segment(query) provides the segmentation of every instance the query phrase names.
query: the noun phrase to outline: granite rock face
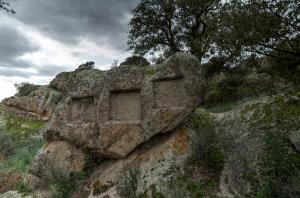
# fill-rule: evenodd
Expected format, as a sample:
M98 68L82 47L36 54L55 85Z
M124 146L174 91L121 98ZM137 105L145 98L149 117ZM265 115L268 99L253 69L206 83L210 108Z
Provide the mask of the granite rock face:
M53 114L55 110L56 106L62 98L61 94L60 92L50 88L47 86L41 86L41 87L34 91L30 94L28 96L16 97L11 97L3 100L1 103L7 107L11 107L21 111L26 112L31 115L34 119L45 120L49 120Z
M82 148L90 149L108 158L124 158L139 145L157 134L170 131L175 128L189 116L204 98L206 83L203 70L194 56L186 54L177 54L162 64L148 67L122 66L111 70L102 78L96 79L92 81L93 85L87 85L87 87L95 87L88 92L72 92L58 107L45 133L45 139L49 141L61 139L72 143Z
M83 152L72 145L66 142L62 141L53 141L45 146L43 149L41 149L35 157L31 165L25 178L28 184L30 189L42 188L46 186L46 182L59 180L63 181L69 179L72 174L77 173L82 171L85 165L85 156Z
M85 64L83 64L78 67L75 71L69 72L63 72L59 74L50 82L49 87L60 91L63 93L64 97L66 97L70 95L73 96L83 96L85 95L92 96L95 91L96 82L97 82L104 76L105 72L95 69L94 68L93 62L88 62Z

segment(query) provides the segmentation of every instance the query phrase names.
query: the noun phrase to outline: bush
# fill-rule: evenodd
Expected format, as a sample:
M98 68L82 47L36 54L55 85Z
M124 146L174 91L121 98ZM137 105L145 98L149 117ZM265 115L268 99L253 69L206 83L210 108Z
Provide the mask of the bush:
M63 170L58 171L53 169L52 174L54 177L54 179L53 180L49 182L49 186L48 186L52 194L52 197L55 198L66 198L71 197L71 195L76 189L76 183L78 180L82 180L86 178L87 176L88 175L84 172L74 173L70 175L71 176L65 174Z
M21 172L25 172L33 159L37 151L43 146L44 142L43 140L35 140L25 139L21 140L15 139L12 142L13 154L9 155L6 160L2 163L0 163L0 172L2 171L6 172L13 171Z
M213 126L213 122L211 117L208 112L204 111L205 110L198 109L192 119L193 127L196 131L195 137L193 138L192 145L192 153L190 158L187 162L197 164L217 170L222 170L224 163L224 155L218 147L216 134Z
M293 82L298 83L300 82L299 76L300 74L300 68L299 70L300 63L300 59L299 55L289 54L275 50L270 53L271 56L267 57L266 59L268 66L268 68L261 68L261 71L264 72L268 73L273 76L278 76ZM300 37L299 37L292 39L290 43L292 44L294 48L293 50L299 54L300 54ZM279 49L285 49L290 50L290 46L287 46L283 44L279 44Z
M282 134L277 133L270 131L266 133L265 139L265 143L266 147L265 154L260 165L259 174L260 181L258 182L260 187L258 188L257 197L282 197L280 198L300 197L300 157L299 153L291 144L289 138Z
M17 88L17 92L16 96L20 97L25 96L27 96L31 94L31 93L41 87L39 86L41 85L36 85L29 83L24 82L20 84L15 84L16 90Z
M16 184L16 189L18 192L19 193L23 196L27 196L31 191L28 187L24 181L18 181Z
M120 64L120 66L129 65L145 66L149 66L150 64L147 60L146 58L138 56L133 56L126 58L126 60Z
M12 145L12 137L11 137L4 131L4 127L0 125L0 154L5 155L3 156L8 156L12 154L13 150Z
M137 197L136 192L138 185L138 181L140 176L140 172L138 169L132 168L130 170L126 172L123 178L120 182L118 186L118 192L121 197L128 198L133 198Z

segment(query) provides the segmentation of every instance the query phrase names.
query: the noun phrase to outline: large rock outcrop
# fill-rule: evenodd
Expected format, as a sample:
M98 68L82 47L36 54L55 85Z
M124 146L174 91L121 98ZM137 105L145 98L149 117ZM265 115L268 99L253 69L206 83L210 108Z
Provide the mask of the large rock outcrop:
M94 68L93 62L87 62L87 63L80 65L75 71L69 72L63 72L59 74L50 82L49 87L58 90L62 92L65 97L69 95L75 96L77 95L78 97L87 95L91 97L94 93L97 85L96 82L97 82L104 76L106 72L98 70Z
M77 149L76 152L88 151L105 158L125 158L140 145L148 141L158 134L163 134L173 130L188 117L203 100L205 93L206 82L204 76L204 72L198 61L194 56L186 54L177 54L160 65L148 67L125 66L110 70L105 76L84 81L89 83L86 87L79 84L75 91L67 92L63 101L58 106L45 131L44 137L50 143L38 153L31 165L27 178L27 182L33 188L38 187L34 184L41 184L47 180L54 179L53 174L46 174L57 167L69 170L65 173L79 172L84 168L74 170L65 164L72 164L71 159L78 161L78 158L68 158L58 159L57 157L68 151L59 144L68 145ZM116 165L120 170L125 164L129 166L138 157L135 154ZM176 145L173 139L161 146L165 148L174 145L178 151L183 147L188 147L188 143ZM64 86L58 82L59 76L54 80L56 88L66 89L68 83ZM185 141L189 141L189 136L184 133ZM85 67L83 71L91 71ZM60 154L58 153L61 149L65 150ZM160 152L165 152L164 149L160 149ZM150 154L151 158L156 155ZM148 161L145 156L145 163Z
M228 112L219 114L215 114L215 120L216 132L221 146L226 156L224 167L221 175L220 186L220 195L223 197L268 197L298 197L300 194L300 179L299 175L300 161L299 145L300 139L300 92L278 94L274 96L266 97L246 103Z
M55 90L50 88L47 86L41 86L41 87L31 93L27 96L17 97L11 97L3 100L1 103L5 108L6 106L5 110L10 111L18 115L20 115L20 117L27 117L31 119L45 120L49 120L53 114L55 110L56 106L60 101L62 97L61 93Z
M204 98L206 82L204 78L204 73L196 58L187 54L177 54L169 59L161 65L146 67L125 66L110 70L103 78L95 79L96 83L86 87L95 87L86 92L82 89L78 91L70 93L68 97L58 107L46 130L45 137L47 141L57 140L61 139L72 143L82 148L92 150L103 156L111 158L121 158L125 157L139 145L157 134L167 132L172 130L188 117Z
M30 167L26 176L25 180L28 180L29 187L32 189L41 188L47 186L46 182L58 180L64 181L63 180L67 181L70 178L72 174L81 172L84 168L85 164L85 156L83 152L72 145L66 142L62 141L58 141L56 142L52 142L48 144L41 150L37 154Z

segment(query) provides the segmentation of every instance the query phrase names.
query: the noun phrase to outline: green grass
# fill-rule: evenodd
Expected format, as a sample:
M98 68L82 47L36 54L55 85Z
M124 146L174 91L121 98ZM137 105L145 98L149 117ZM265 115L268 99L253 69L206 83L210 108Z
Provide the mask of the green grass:
M15 136L20 137L27 137L34 134L34 133L38 132L38 130L44 127L45 122L43 121L35 120L31 120L19 118L17 118L13 116L7 116L4 118L6 131L10 133Z
M259 97L247 97L240 100L232 101L233 102L219 103L214 105L206 106L203 108L212 113L220 113L230 111L234 108L240 105L241 105L246 102L257 99Z
M88 175L87 174L86 172L80 172L72 175L68 178L61 177L56 179L55 181L50 181L48 186L53 198L66 198L71 197L72 193L76 190L76 183L77 181L86 179Z
M212 118L210 114L206 111L202 109L197 109L192 118L192 123L196 133L193 138L191 147L192 151L191 156L187 159L187 164L192 164L203 165L210 168L217 170L221 170L223 168L225 155L224 155L218 146L218 141L216 136Z
M25 172L30 164L35 155L39 149L43 146L44 142L43 140L21 140L23 141L18 141L14 142L13 149L13 154L9 155L4 162L0 163L0 173L3 172L9 172L14 171L21 172Z
M31 191L25 183L24 181L20 181L16 183L16 189L18 192L19 193L23 196L26 196L30 194L31 192Z
M17 172L25 172L30 164L33 158L36 153L43 145L44 141L40 139L33 139L28 136L35 133L44 126L44 122L38 121L34 121L17 118L10 116L4 118L0 123L0 154L5 155L5 160L0 163L0 173Z

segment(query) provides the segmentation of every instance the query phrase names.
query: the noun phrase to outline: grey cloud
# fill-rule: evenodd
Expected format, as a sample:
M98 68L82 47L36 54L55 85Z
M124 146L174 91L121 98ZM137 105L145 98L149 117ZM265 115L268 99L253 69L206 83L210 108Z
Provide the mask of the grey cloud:
M18 58L26 53L32 52L38 50L37 46L33 44L16 29L13 28L8 26L0 26L0 69L1 67L14 68L28 68L30 65L27 63L18 59Z
M80 0L32 0L28 1L20 0L15 0L11 2L11 6L18 14L9 16L12 17L28 26L36 28L39 32L64 44L75 49L78 47L79 38L84 38L99 45L104 44L108 45L113 49L122 50L126 50L127 35L130 12L140 0L90 0L86 1ZM31 61L26 62L18 59L18 57L30 52L38 51L40 49L17 30L18 27L3 25L0 28L0 76L16 76L29 78L36 75L43 76L53 76L60 72L65 71L68 67L32 65ZM99 54L99 57L95 57L98 63L103 64L111 61ZM27 72L25 70L19 70L15 68L32 69ZM78 56L86 59L83 54L78 53ZM37 73L30 72L33 68Z
M35 74L32 72L26 71L28 72L20 70L16 68L1 68L0 66L0 76L11 77L19 77L28 78L33 75Z
M127 48L126 46L128 26L128 21L126 17L130 14L131 9L137 4L138 0L90 0L86 1L80 0L53 0L49 1L41 0L30 0L32 1L17 0L13 6L17 13L16 17L25 23L36 27L43 32L55 39L68 44L76 44L80 37L86 37L99 44L104 40L109 45L117 49L123 50Z
M48 65L50 66L45 66L37 68L36 69L38 73L38 76L45 76L49 77L54 76L62 72L63 72L67 71L69 67L65 66L52 66Z

